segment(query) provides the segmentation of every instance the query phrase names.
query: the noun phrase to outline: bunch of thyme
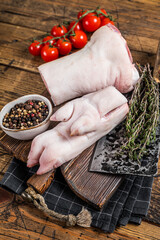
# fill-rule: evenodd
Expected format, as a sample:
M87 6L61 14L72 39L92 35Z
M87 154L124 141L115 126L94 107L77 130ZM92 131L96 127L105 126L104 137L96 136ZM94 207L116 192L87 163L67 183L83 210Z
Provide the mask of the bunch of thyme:
M126 121L126 141L121 148L123 153L126 152L128 156L131 161L137 161L138 164L140 164L140 159L147 151L146 147L148 146L151 141L155 140L156 136L156 128L159 118L159 94L158 83L154 79L151 74L149 65L145 66L144 68L139 65L136 65L139 71L141 76L134 89L129 105L130 109Z

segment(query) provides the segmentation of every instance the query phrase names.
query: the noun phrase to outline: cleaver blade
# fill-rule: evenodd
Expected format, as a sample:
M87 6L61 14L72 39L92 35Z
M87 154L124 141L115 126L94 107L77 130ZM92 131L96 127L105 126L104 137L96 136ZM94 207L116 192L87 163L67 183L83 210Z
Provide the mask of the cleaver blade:
M123 137L119 134L124 131L123 127L121 124L118 126L105 136L100 139L96 144L89 164L89 169L87 169L91 172L94 172L110 174L120 174L124 175L124 174L144 176L156 176L158 168L158 162L160 150L160 122L156 130L156 140L151 143L148 147L149 148L147 154L142 157L141 160L141 164L139 164L135 161L129 159L127 155L126 156L124 151L123 155L118 155L114 154L119 152L122 138Z
M97 141L97 142L94 149L93 155L91 159L89 167L89 171L96 172L105 172L101 169L102 167L102 165L101 164L104 158L104 154L105 154L104 152L107 141L106 136L103 137Z

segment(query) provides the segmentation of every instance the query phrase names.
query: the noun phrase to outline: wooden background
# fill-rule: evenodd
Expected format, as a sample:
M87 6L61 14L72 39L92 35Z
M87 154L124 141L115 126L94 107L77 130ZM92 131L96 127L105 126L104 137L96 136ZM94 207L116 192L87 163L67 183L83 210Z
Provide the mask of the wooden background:
M38 66L44 62L40 57L33 57L28 52L29 40L34 37L41 36L50 30L54 24L62 23L65 20L75 20L78 11L82 9L95 9L98 5L104 8L116 18L118 27L127 41L132 53L134 61L144 64L148 62L154 67L154 64L158 42L160 38L160 0L126 0L122 1L118 0L101 0L103 1L92 0L88 1L84 0L73 0L69 1L59 0L0 0L0 109L8 102L23 95L34 93L41 94L45 88L37 69ZM93 228L85 229L79 227L67 228L61 224L49 219L38 210L31 205L18 201L16 197L11 194L6 193L6 195L0 191L0 197L1 201L0 208L0 239L48 239L70 239L72 240L85 239L89 240L94 239L115 239L113 240L136 239L155 240L160 239L160 229L159 225L145 221L139 226L129 224L125 227L118 228L113 234L105 234L99 230ZM146 220L151 221L154 214L154 219L160 219L160 212L159 207L155 203L155 199L160 198L160 181L157 177L154 183L154 189L152 193L151 206ZM1 180L12 158L2 149L0 149L0 178Z

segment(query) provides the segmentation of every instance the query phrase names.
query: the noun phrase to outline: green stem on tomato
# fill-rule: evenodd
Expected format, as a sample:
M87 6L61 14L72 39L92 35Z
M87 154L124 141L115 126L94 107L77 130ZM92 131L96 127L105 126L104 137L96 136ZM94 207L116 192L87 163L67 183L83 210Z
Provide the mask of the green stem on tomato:
M58 37L54 37L51 39L47 40L43 42L44 41L40 41L40 43L36 46L38 46L45 43L49 42L53 40L62 38L62 36Z
M107 18L109 18L112 22L113 20L112 16L108 13L108 14L103 13L102 11L98 9L99 10L96 10L97 15L98 14L101 14Z
M66 33L67 35L74 30L74 29L79 21L84 18L84 17L90 13L92 13L96 11L94 10L89 10L81 16L75 23L70 30Z

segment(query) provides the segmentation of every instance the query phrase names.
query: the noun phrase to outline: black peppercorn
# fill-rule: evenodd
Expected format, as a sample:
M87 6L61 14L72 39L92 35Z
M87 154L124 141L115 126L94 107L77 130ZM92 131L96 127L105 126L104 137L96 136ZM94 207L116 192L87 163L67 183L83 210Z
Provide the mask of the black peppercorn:
M31 110L32 109L32 105L27 104L26 106L25 104L25 109L27 110Z

